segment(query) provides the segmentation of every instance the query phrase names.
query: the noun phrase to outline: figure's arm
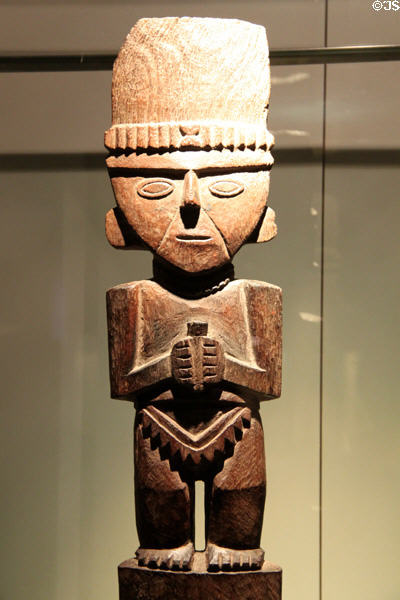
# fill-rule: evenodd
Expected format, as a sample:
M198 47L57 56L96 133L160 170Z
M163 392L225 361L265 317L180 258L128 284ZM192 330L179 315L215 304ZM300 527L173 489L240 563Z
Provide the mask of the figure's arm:
M126 376L127 381L131 384L132 389L139 390L157 383L162 383L171 377L171 368L170 351L154 358L143 365L132 369Z
M213 338L202 335L195 338L187 338L175 343L171 353L172 375L179 384L188 386L198 391L202 391L205 387L225 381L239 384L254 391L263 392L265 388L266 371L253 364L241 361L226 353L221 343Z
M180 341L173 346L171 354L172 376L178 383L199 391L208 386L224 382L230 387L237 387L243 395L248 391L256 393L265 399L275 398L280 395L281 387L281 290L275 286L251 281L245 283L242 308L245 312L248 325L246 332L250 339L244 341L248 349L248 360L239 359L231 354L221 341L207 336L208 323L197 323L197 333L194 327L192 336ZM191 328L189 323L189 334Z
M268 376L267 371L255 365L239 360L232 356L225 354L225 359L224 380L228 382L250 390L259 393L265 394L268 387Z
M193 347L189 338L180 341L174 345L171 354L172 375L177 383L189 387L195 391L201 391L208 386L218 384L223 381L238 387L242 392L247 389L263 395L267 398L278 397L277 389L271 389L269 373L255 364L245 362L223 352L222 345L217 340L202 336L196 339L197 348Z
M282 304L281 291L278 287L259 282L249 281L246 285L246 307L252 346L255 360L255 364L239 360L225 353L225 361L224 380L239 386L264 395L266 399L279 397L281 392L281 369L282 361L281 354Z
M140 289L140 281L111 288L107 293L107 307L110 375L111 389L111 397L119 399L130 399L136 392L152 385L159 384L171 377L170 352L162 352L158 355L150 357L142 364L135 365L135 356L140 353L137 351L146 345L145 335L141 326L143 319L141 312Z

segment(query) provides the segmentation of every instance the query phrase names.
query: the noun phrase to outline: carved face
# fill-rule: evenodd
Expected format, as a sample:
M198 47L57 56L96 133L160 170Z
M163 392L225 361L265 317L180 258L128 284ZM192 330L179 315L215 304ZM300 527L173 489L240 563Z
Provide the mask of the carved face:
M183 164L178 168L123 169L123 173L109 169L117 204L124 214L129 224L152 251L173 265L188 272L194 273L216 268L228 262L255 229L266 208L269 186L269 171L262 169L254 172L251 168L198 168L194 165L185 169Z

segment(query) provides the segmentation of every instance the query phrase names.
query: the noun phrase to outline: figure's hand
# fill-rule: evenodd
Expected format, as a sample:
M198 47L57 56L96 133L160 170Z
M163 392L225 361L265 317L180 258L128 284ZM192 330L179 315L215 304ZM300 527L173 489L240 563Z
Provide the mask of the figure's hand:
M224 369L224 357L222 348L219 342L211 338L202 336L184 338L173 346L171 354L171 368L173 378L179 383L190 387L196 391L202 391L205 385L214 384L220 382L222 378Z

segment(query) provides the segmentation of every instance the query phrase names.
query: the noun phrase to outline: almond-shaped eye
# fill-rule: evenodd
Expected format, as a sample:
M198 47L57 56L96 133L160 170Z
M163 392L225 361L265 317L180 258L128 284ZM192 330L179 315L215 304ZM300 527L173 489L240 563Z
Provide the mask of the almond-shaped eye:
M219 180L209 185L209 189L212 194L221 197L232 197L237 195L241 193L244 189L244 185L238 182L229 180Z
M172 181L164 179L154 179L152 180L147 180L143 182L138 186L137 191L140 196L147 198L153 199L157 199L165 197L171 193L174 189L174 185Z

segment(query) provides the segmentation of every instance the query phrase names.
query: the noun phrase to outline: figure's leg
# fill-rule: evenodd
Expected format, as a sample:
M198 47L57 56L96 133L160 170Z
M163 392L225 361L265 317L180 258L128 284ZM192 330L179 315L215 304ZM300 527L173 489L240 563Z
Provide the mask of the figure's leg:
M152 449L150 438L144 439L142 434L140 425L135 425L135 492L137 528L141 547L136 552L139 564L155 568L180 569L189 569L193 558L194 550L192 539L192 492L187 483L183 482L177 471L171 471L168 460L161 460L158 449Z
M245 570L261 568L265 552L259 547L261 534L266 489L265 459L262 426L258 415L251 417L250 427L243 430L243 439L236 444L233 455L225 461L223 469L215 477L208 491L207 559L209 570L245 569Z

